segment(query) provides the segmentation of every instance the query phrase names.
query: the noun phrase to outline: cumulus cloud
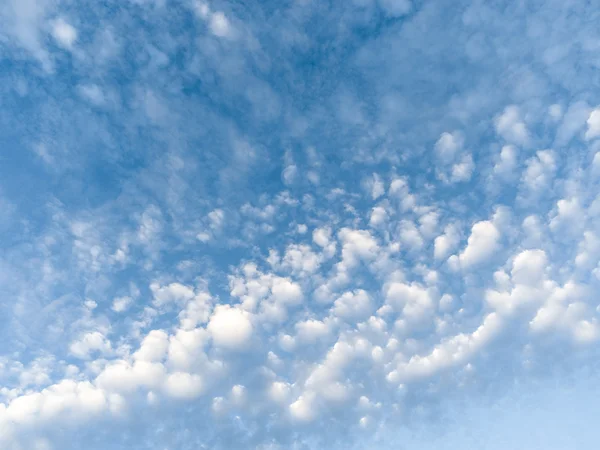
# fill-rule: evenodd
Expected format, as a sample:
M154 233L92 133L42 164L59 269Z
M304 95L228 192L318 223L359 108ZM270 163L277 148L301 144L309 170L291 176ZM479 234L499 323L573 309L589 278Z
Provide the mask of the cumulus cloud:
M237 350L242 349L248 345L253 332L253 326L247 313L237 308L226 305L218 305L210 319L207 328L212 337L214 345L230 350Z
M506 107L502 113L497 116L494 123L497 133L504 138L508 142L520 145L526 145L529 140L529 132L525 123L523 122L519 108L515 105L511 105Z
M73 46L77 39L78 35L76 28L71 25L63 18L59 18L52 22L52 35L59 45L63 47L68 50L72 50Z
M592 110L588 117L586 121L587 125L587 129L585 134L585 138L589 140L596 138L600 135L600 108L595 108L597 109Z
M487 220L475 223L472 227L470 235L467 240L467 244L463 251L458 256L462 268L468 268L474 265L486 262L499 248L501 235L499 230L493 222Z

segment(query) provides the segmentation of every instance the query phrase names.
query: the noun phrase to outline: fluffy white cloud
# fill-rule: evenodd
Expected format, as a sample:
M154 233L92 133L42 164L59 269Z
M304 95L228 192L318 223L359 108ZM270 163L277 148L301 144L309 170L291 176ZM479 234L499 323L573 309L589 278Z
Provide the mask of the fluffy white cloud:
M509 142L519 145L526 145L529 140L529 132L521 117L520 111L518 107L514 105L510 105L505 108L502 114L496 117L495 122L495 126L497 133Z
M495 174L503 176L509 176L515 172L517 164L517 150L515 146L511 145L506 145L502 147L498 160L493 169Z
M336 316L346 319L357 321L359 321L368 317L372 311L372 302L370 296L366 291L360 289L355 291L345 293L337 299L336 299L332 308L332 313Z
M203 383L202 379L199 375L182 372L174 372L167 377L165 384L165 392L172 397L186 399L192 399L200 395L203 389Z
M118 297L113 300L112 309L114 311L118 313L120 313L126 311L131 305L133 301L132 297L126 296L122 296L124 297Z
M587 129L584 137L588 140L594 139L600 136L600 108L595 108L597 109L592 110L588 117L586 122L587 124Z
M86 333L77 340L72 343L69 348L71 354L76 357L82 359L89 359L93 353L97 353L101 355L108 354L113 350L110 342L101 332L95 331Z
M139 361L157 362L162 360L166 354L168 347L168 334L162 330L151 330L143 340L138 351L134 354L134 358Z
M453 161L457 153L462 150L464 142L464 135L459 131L455 131L451 133L447 132L442 133L435 145L435 150L437 155L442 161L447 163Z
M438 260L446 258L458 245L460 241L460 236L456 225L452 224L448 224L444 229L444 233L434 239L434 258Z
M551 150L541 150L536 153L536 156L529 159L526 163L526 169L522 177L522 181L527 190L533 193L537 193L547 188L554 175L556 168L556 158L555 153Z
M465 248L458 257L462 268L468 268L474 265L484 262L492 256L499 248L501 234L494 223L486 220L475 223L473 226Z
M413 380L432 376L441 371L457 365L465 364L495 338L502 329L502 319L495 313L490 313L484 319L482 324L472 333L462 333L445 340L435 347L428 355L411 357L407 362L400 363L397 368L388 374L387 379L393 383L405 383Z
M66 49L71 50L78 36L77 30L63 18L59 18L52 22L52 34L54 38L58 44Z
M207 328L211 335L215 346L231 350L239 350L244 348L249 345L253 332L253 326L248 313L238 308L227 305L217 305L209 322Z

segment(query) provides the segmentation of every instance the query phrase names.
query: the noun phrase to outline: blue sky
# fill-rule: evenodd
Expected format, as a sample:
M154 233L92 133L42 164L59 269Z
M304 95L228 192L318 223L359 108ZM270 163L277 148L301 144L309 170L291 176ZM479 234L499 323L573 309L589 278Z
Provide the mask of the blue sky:
M597 449L593 424L600 408L589 400L598 392L600 253L600 40L598 7L583 1L302 0L256 2L143 0L72 2L61 0L4 0L0 8L0 447L12 450L93 449L453 449L464 448Z

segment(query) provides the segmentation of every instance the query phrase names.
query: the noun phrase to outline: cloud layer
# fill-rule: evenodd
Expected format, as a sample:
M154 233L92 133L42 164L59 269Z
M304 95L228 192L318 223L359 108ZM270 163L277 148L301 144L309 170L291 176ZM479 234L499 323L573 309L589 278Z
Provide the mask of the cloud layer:
M499 392L516 381L584 367L595 370L600 332L598 292L600 281L600 104L597 87L599 11L584 2L457 2L425 1L271 2L137 1L79 4L57 1L9 1L0 7L0 135L0 447L12 450L93 449L372 448L401 425L444 408L445 399Z

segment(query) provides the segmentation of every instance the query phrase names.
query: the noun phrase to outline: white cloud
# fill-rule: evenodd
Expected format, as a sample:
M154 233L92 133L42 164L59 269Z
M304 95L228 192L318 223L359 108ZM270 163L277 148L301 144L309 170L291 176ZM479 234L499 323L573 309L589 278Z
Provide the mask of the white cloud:
M394 310L402 313L403 318L412 323L418 323L430 316L434 310L434 303L429 291L417 283L407 284L399 282L391 282L384 288L385 294L386 304L390 305Z
M116 312L119 313L126 311L131 305L133 301L132 297L126 296L122 296L124 297L118 297L113 300L113 303L111 309Z
M536 285L543 279L545 272L548 267L548 262L546 254L543 250L536 249L534 250L526 250L518 254L513 261L513 266L511 272L511 277L513 282L525 285Z
M590 114L590 106L585 102L579 101L570 105L563 117L562 122L557 131L556 136L555 145L560 146L564 145L570 141L584 126Z
M493 170L495 174L503 176L509 176L515 172L517 164L517 150L515 146L511 145L506 145L502 147L498 161L495 165Z
M157 362L162 360L165 356L169 345L168 340L169 338L166 332L162 330L151 330L143 340L139 349L134 355L134 358L139 361Z
M202 379L199 375L182 372L174 372L168 376L165 382L165 392L172 397L183 399L192 399L200 395L203 391L203 383Z
M434 258L438 260L446 258L458 245L460 241L460 236L457 228L455 224L450 224L445 227L443 234L435 238L434 243Z
M82 359L89 359L92 353L96 352L102 355L110 353L112 349L110 341L101 333L96 331L86 333L80 338L72 343L69 348L71 354L76 357Z
M328 324L322 321L312 319L296 323L295 327L297 331L297 336L300 341L308 343L313 343L329 335L331 330Z
M309 394L305 394L300 396L297 400L290 405L289 410L291 417L295 420L303 422L309 422L316 418L315 409L313 403L314 395Z
M229 21L225 15L221 12L216 12L211 15L209 23L210 23L210 28L213 34L219 37L231 37L233 33L233 30Z
M368 178L365 183L365 186L373 200L376 200L385 194L385 187L384 183L378 174L373 174L372 177Z
M525 124L521 118L520 112L518 107L514 105L510 105L505 108L502 114L496 117L494 121L497 133L509 142L519 145L526 145L529 140L529 133Z
M471 154L467 154L462 157L460 161L452 166L451 172L451 176L450 181L455 183L469 181L473 173L475 166Z
M59 18L54 20L52 24L52 35L59 45L68 50L71 50L78 36L77 30L63 18Z
M366 291L359 289L360 290L350 291L345 293L337 299L335 301L331 310L334 315L348 320L359 321L368 317L371 313L373 308L371 299L369 295Z
M414 356L404 363L400 363L396 369L388 375L388 381L396 383L403 383L430 377L445 369L466 363L487 345L501 331L503 323L499 316L495 313L490 313L484 319L482 324L471 334L462 333L442 341L427 356Z
M588 140L594 139L600 136L600 108L595 108L597 109L592 110L588 117L586 122L587 124L587 129L584 137Z
M106 100L105 94L99 86L95 84L86 84L78 86L78 90L81 96L85 99L91 103L96 106L102 106L105 104Z
M192 288L178 283L172 283L166 286L161 286L157 283L151 283L150 288L153 294L153 304L158 307L167 306L171 304L181 305L192 299L195 294Z
M437 155L444 163L448 163L454 160L456 154L463 150L464 140L463 134L459 131L455 131L451 133L447 132L442 133L435 145L435 150Z
M296 165L292 164L287 166L286 166L282 172L282 178L284 183L289 186L293 184L297 178L298 174L298 169Z
M248 345L253 333L253 325L247 313L238 308L227 305L217 305L210 319L207 328L211 335L215 346L231 350L239 350L244 348Z
M554 176L556 169L556 154L551 150L542 150L537 152L535 156L527 160L526 165L526 169L522 177L522 181L527 190L533 193L538 193L547 188Z
M370 226L376 228L383 225L387 220L388 216L385 208L379 206L373 208L370 218L369 223Z
M460 264L464 269L483 262L492 256L499 248L499 243L501 235L495 224L488 220L475 223L472 228L471 233L468 239L466 248L460 253L459 258Z

